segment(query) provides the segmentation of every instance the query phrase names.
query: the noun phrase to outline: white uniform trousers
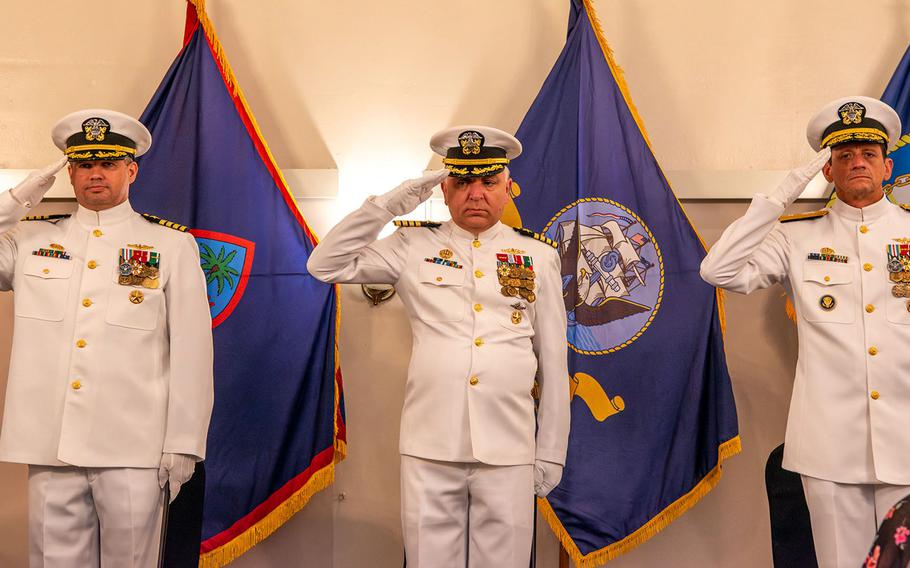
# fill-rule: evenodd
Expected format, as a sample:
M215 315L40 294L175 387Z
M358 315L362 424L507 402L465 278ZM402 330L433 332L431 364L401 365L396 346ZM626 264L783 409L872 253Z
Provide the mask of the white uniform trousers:
M158 484L157 468L90 468L29 465L29 555L31 568L151 568L157 567L163 500L163 493Z
M436 461L401 455L401 495L402 523L408 568L526 568L529 563L533 525L533 469L532 465L493 466L477 462L469 463Z
M863 564L874 540L879 525L890 508L910 492L910 486L881 484L850 484L834 482L801 475L802 482L810 515L814 544L819 568L856 568Z

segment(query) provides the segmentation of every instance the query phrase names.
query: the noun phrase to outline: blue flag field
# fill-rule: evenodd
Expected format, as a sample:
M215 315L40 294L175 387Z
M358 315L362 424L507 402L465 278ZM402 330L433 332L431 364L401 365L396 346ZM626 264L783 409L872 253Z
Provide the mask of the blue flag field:
M341 377L337 361L338 296L335 287L318 282L306 272L306 261L316 243L258 129L204 9L204 0L189 0L184 45L140 119L154 135L151 150L140 160L140 174L130 193L135 208L190 227L200 249L200 263L207 278L215 349L215 404L208 439L200 566L224 566L272 533L334 479L334 465L343 458L346 450Z
M566 45L516 133L525 151L511 163L514 202L523 225L556 240L562 260L563 290L569 319L568 338L572 417L567 463L561 483L539 506L577 567L597 566L640 545L690 508L720 481L722 462L740 451L736 411L724 353L720 310L715 289L702 281L698 270L706 250L663 175L589 0L573 0Z
M883 94L881 100L895 109L900 118L902 127L902 135L894 148L890 149L889 157L895 162L891 178L885 181L884 189L891 200L897 203L910 203L910 47L908 47Z

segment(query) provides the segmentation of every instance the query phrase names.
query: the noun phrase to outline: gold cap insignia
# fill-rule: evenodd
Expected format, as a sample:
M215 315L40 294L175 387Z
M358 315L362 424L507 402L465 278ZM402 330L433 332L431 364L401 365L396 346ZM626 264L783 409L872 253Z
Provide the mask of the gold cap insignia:
M101 118L94 117L86 120L82 123L82 127L86 140L92 142L99 142L104 141L106 134L110 127L110 123Z
M460 134L458 138L459 145L461 146L462 154L467 155L475 155L480 153L484 143L484 136L480 133L476 131L465 131Z
M841 106L838 110L841 120L844 125L857 124L861 123L865 114L866 110L865 106L857 102L848 102Z

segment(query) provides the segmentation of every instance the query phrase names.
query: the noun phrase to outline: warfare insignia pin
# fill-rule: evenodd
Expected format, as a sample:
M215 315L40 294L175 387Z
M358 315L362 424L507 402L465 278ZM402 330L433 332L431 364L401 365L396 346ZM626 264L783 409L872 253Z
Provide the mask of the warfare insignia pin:
M501 252L511 254L521 255L525 254L526 251L519 249L512 248L508 248L506 249L502 249Z
M444 248L439 251L439 256L443 259L449 260L453 257L453 253L451 250L447 249Z
M910 238L893 238L892 240L898 243L903 244L910 244Z
M33 255L45 257L56 258L64 260L70 260L71 256L66 252L63 246L55 243L51 243L48 248L40 248L32 252Z
M459 134L458 141L464 155L476 155L481 152L485 139L483 135L476 131L466 131Z
M857 124L861 123L866 112L865 106L857 102L848 102L841 106L838 110L841 120L844 125Z
M831 294L827 294L820 297L819 304L822 309L826 311L832 311L836 306L836 300Z
M140 250L151 250L155 248L155 247L151 245L141 244L127 244L127 247L134 248Z
M104 140L111 124L102 118L94 117L88 119L82 123L82 128L85 134L85 139L90 142L100 142Z

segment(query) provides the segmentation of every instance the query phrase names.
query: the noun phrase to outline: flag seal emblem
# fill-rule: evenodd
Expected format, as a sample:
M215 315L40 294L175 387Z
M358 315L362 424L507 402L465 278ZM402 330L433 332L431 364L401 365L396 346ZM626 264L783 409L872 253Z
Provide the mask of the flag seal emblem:
M562 265L562 281L569 326L567 336L571 349L583 354L601 355L617 351L629 345L644 333L656 316L662 300L664 285L663 261L659 247L650 230L636 213L615 201L592 197L580 199L564 207L549 221L543 232L557 243Z

